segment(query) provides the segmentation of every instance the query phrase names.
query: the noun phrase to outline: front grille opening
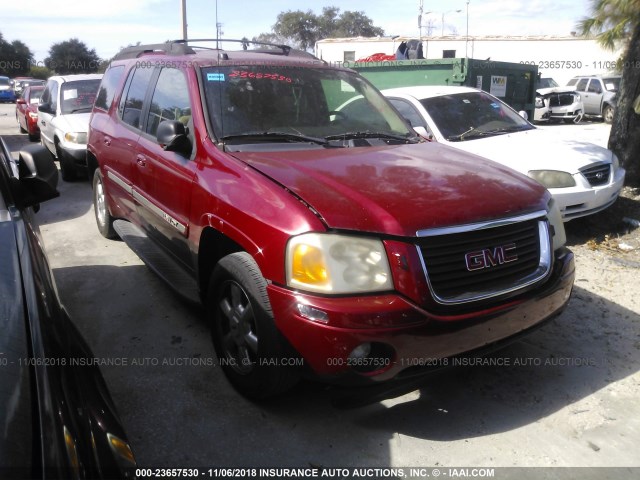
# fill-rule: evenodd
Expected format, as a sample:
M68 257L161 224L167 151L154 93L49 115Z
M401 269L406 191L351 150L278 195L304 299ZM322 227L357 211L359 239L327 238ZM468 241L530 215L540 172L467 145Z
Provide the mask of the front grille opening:
M610 176L611 170L611 164L607 163L603 163L588 167L585 167L579 170L587 180L591 186L599 186L608 184Z
M502 294L528 285L546 275L550 261L549 257L549 231L546 219L535 218L530 220L476 230L471 230L421 238L418 247L423 260L426 276L434 298L441 303L463 303Z

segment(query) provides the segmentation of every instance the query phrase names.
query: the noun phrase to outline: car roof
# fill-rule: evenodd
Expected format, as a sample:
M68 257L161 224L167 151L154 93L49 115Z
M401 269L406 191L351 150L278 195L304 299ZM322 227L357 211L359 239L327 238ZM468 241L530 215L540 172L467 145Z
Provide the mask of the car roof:
M409 95L419 99L428 98L454 94L479 92L482 91L474 88L461 86L412 86L408 87L401 87L382 90L382 93L386 96L397 94Z
M160 57L166 58L167 62L176 61L181 58L188 57L190 63L201 67L212 66L255 65L283 65L314 66L334 69L338 67L331 66L326 62L305 51L294 49L289 46L255 42L243 42L239 40L218 40L222 44L228 42L241 43L255 43L259 45L269 47L250 50L238 49L240 50L222 48L215 45L216 39L191 39L188 44L180 40L167 42L162 44L139 45L123 49L113 58L112 63L118 64L123 60L137 60L135 62L154 61ZM213 41L214 48L202 46ZM342 70L350 70L345 68L338 68Z
M104 74L74 74L72 75L61 75L49 77L48 81L49 80L53 80L61 83L73 81L101 79Z

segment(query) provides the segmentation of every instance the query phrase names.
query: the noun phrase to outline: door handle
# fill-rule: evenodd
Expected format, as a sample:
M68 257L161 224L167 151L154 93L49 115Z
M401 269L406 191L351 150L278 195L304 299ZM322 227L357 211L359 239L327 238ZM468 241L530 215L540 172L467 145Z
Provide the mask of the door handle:
M46 123L43 119L41 122L41 125L46 126Z
M111 138L109 137L104 137L103 142L106 146L110 146L111 144Z
M142 155L137 155L136 158L136 163L141 167L145 167L146 165L146 157Z

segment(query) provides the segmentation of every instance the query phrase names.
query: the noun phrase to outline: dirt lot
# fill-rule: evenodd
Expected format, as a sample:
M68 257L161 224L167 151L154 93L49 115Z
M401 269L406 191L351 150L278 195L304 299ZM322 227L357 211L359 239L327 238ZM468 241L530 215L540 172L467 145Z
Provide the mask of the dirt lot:
M573 295L566 312L534 334L493 356L503 360L502 366L469 366L447 371L414 392L354 410L338 410L331 405L332 390L316 384L304 384L281 400L259 405L241 398L230 387L218 367L204 362L214 357L208 331L200 312L184 305L156 278L122 242L104 240L96 230L91 203L91 188L87 182L60 184L61 197L42 205L38 218L62 299L98 358L126 358L128 365L102 368L141 465L158 467L221 466L252 467L276 466L459 467L640 467L640 401L640 231L623 222L622 217L640 218L640 192L628 188L613 208L584 220L567 223L569 246L576 253L577 276ZM606 140L607 126L600 124L551 127L559 135L583 136L599 143ZM9 105L0 105L0 133L7 137L13 150L27 142L26 135L18 135ZM597 470L591 478L637 478L639 469L612 472ZM556 471L516 471L514 478L556 478ZM582 471L573 470L565 478L586 478Z

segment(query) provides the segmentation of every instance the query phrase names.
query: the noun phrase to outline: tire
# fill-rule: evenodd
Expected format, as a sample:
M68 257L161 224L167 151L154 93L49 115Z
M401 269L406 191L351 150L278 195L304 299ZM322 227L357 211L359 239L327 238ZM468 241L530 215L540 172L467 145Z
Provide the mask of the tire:
M98 229L102 236L108 239L116 239L118 236L113 227L113 223L114 219L109 212L102 176L99 169L96 169L93 178L93 200L94 212Z
M29 141L34 142L38 141L39 139L39 134L35 133L37 134L28 134Z
M56 154L59 161L61 176L64 181L69 182L73 182L77 177L77 171L75 166L72 161L65 157L62 152L57 143L55 145Z
M245 252L237 252L224 257L213 271L207 297L208 316L211 320L212 337L219 363L231 384L243 395L252 399L263 399L275 396L292 388L300 379L300 367L283 366L281 360L285 359L298 358L293 349L275 326L274 320L266 289L266 282L253 258Z
M606 105L603 110L603 118L605 123L610 124L612 123L614 114L614 108L610 105Z

